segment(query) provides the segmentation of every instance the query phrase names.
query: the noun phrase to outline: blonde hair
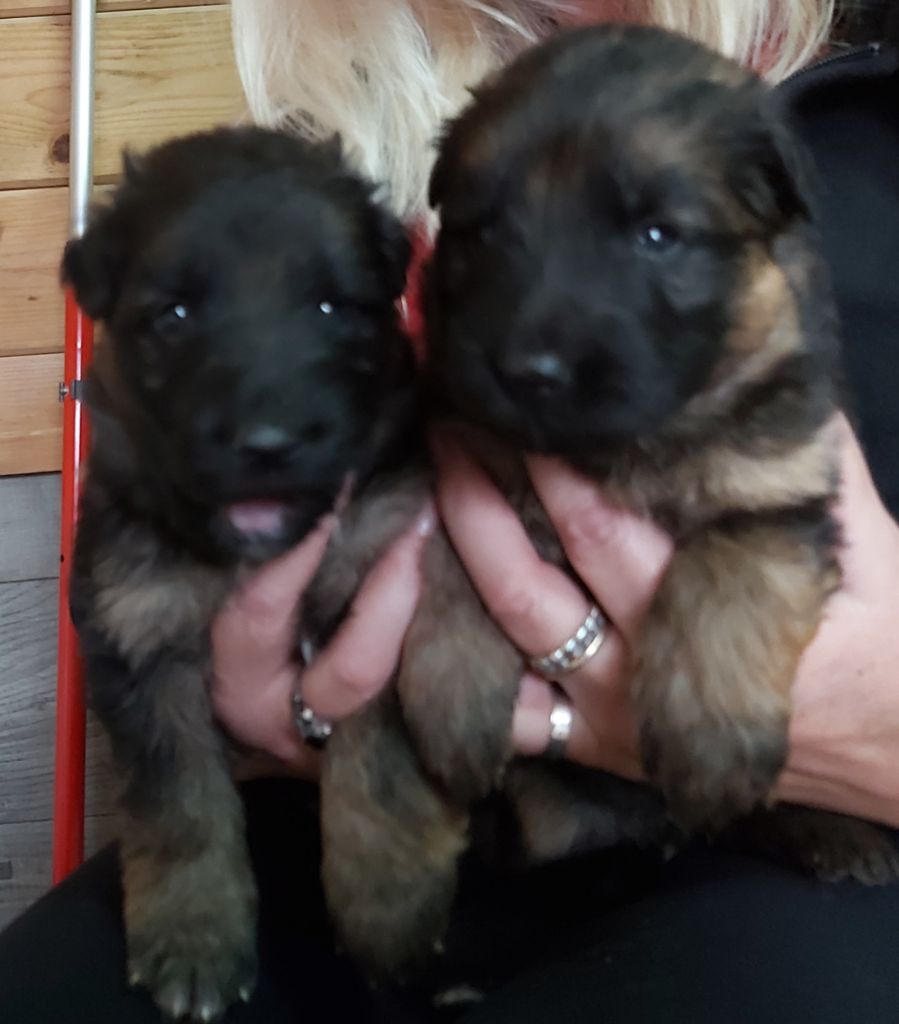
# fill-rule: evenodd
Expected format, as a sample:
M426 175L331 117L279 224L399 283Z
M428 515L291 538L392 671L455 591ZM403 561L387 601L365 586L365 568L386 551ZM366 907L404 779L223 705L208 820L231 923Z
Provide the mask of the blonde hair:
M745 66L753 68L773 83L779 82L809 63L827 42L834 18L835 0L650 0L651 23L681 32L735 59Z
M384 185L389 202L404 219L432 224L427 207L427 183L434 155L434 141L443 122L456 114L468 99L468 89L519 52L552 32L557 22L575 15L584 0L232 0L233 35L237 62L252 119L264 125L284 127L316 140L340 133L348 157L361 172ZM833 14L833 0L619 0L611 5L619 16L640 7L640 20L681 31L733 57L777 82L807 62L825 42Z

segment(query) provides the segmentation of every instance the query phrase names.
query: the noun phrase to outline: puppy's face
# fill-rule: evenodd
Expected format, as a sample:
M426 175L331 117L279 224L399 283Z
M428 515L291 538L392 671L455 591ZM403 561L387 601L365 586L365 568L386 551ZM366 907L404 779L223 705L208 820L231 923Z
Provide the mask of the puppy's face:
M531 449L567 454L652 434L685 410L693 398L720 381L749 350L764 346L777 310L758 311L758 338L746 339L747 295L755 290L767 307L791 301L772 255L778 238L806 214L763 86L735 65L682 38L653 30L607 26L568 34L527 55L477 94L475 102L447 132L432 182L432 198L443 218L429 283L429 355L439 388L460 413Z
M395 301L403 286L408 248L399 224L372 203L365 186L342 170L336 150L311 147L268 131L245 129L194 136L167 144L129 168L110 208L100 213L84 237L67 248L63 270L87 313L106 322L103 346L111 346L116 410L144 472L173 487L181 503L196 510L197 529L211 530L218 542L234 550L270 554L296 541L331 504L347 477L366 465L384 422L410 394L411 368L406 342L397 328Z

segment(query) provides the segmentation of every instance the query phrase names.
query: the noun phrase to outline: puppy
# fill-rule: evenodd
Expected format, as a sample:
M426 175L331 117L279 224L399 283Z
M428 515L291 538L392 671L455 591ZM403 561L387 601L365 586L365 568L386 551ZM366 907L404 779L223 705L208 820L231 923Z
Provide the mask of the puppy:
M431 186L443 220L430 279L429 352L433 382L449 413L484 434L489 466L531 524L545 554L564 565L557 545L543 542L548 525L532 494L523 489L518 450L558 455L601 485L609 500L661 524L676 540L676 552L643 627L633 688L644 764L674 820L688 832L714 832L769 803L786 755L791 682L839 581L838 530L831 511L839 480L834 424L838 346L830 299L801 182L802 160L763 83L737 65L682 37L647 28L603 27L566 34L526 56L486 87L446 134ZM801 844L792 825L783 825L794 854L809 868L878 882L896 874L896 853L872 825L807 812Z
M525 661L490 622L444 538L436 536L425 555L426 586L406 644L396 687L403 719L440 800L412 805L403 789L370 785L374 769L346 771L366 745L357 720L334 736L342 755L326 767L324 795L338 783L345 813L332 816L324 875L338 927L352 952L389 970L431 947L451 907L456 856L467 844L472 811L488 793L501 790L516 812L522 845L531 858L556 858L580 849L620 844L661 845L668 815L681 829L765 849L822 876L881 882L897 877L899 862L890 837L871 824L817 811L769 806L786 755L791 682L840 579L832 505L839 481L836 438L838 344L828 291L801 182L800 157L763 84L739 66L679 36L649 29L610 27L568 33L526 55L482 89L444 137L430 190L443 221L427 283L428 371L432 410L459 423L523 520L543 557L572 571L522 468L523 450L560 456L601 485L609 500L660 523L676 540L676 553L643 626L633 687L645 769L666 800L664 808L650 789L566 766L512 760L509 739L514 698Z
M105 326L88 386L93 438L75 551L70 602L86 662L91 703L108 731L124 782L125 829L121 839L129 972L171 1016L210 1021L237 997L249 998L255 974L255 891L244 840L241 805L230 779L228 752L210 711L209 623L246 572L290 548L308 532L352 482L354 498L332 545L332 565L346 549L359 576L411 519L424 501L414 366L395 311L410 253L401 225L372 200L370 187L344 168L337 146L312 146L272 132L247 128L196 135L163 145L139 160L130 160L110 206L97 210L84 237L67 245L62 270L86 312ZM322 601L318 621L344 613Z

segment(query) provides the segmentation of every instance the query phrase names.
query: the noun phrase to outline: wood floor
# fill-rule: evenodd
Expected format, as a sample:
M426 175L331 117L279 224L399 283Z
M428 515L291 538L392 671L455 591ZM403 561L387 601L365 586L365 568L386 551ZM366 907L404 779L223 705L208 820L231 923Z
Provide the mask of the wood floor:
M45 891L50 883L56 665L59 479L56 474L0 478L0 929ZM90 852L109 840L112 831L114 795L107 747L94 722L88 724L87 846Z

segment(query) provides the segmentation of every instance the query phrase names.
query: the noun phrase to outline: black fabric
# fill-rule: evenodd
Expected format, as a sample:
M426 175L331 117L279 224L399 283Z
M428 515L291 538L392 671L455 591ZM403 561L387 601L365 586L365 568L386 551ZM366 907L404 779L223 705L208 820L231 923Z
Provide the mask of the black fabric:
M899 214L899 51L884 44L874 44L856 49L791 78L779 90L816 164L817 206L842 326L850 407L878 487L893 515L899 516Z
M850 883L831 886L803 879L787 869L746 858L696 848L670 863L643 899L608 914L594 924L592 939L576 955L547 965L512 982L464 1017L465 1024L555 1024L847 1024L851 1021L895 1024L899 1010L899 974L891 948L899 937L899 887L874 891Z
M877 891L851 883L829 885L805 879L787 868L696 847L663 866L630 855L602 856L504 879L477 874L468 879L440 977L431 978L426 991L464 984L491 989L481 1003L435 1010L425 993L370 993L349 964L335 955L317 881L319 848L314 813L303 809L309 789L301 783L261 782L246 787L249 837L261 892L261 982L251 1003L228 1011L225 1024L285 1024L310 1020L349 1021L360 1024L466 1024L547 1022L625 1024L790 1024L797 1022L895 1024L899 993L895 953L899 930L899 886ZM160 1018L147 995L127 989L118 858L110 847L47 895L0 936L0 1019L6 1024L159 1024Z

